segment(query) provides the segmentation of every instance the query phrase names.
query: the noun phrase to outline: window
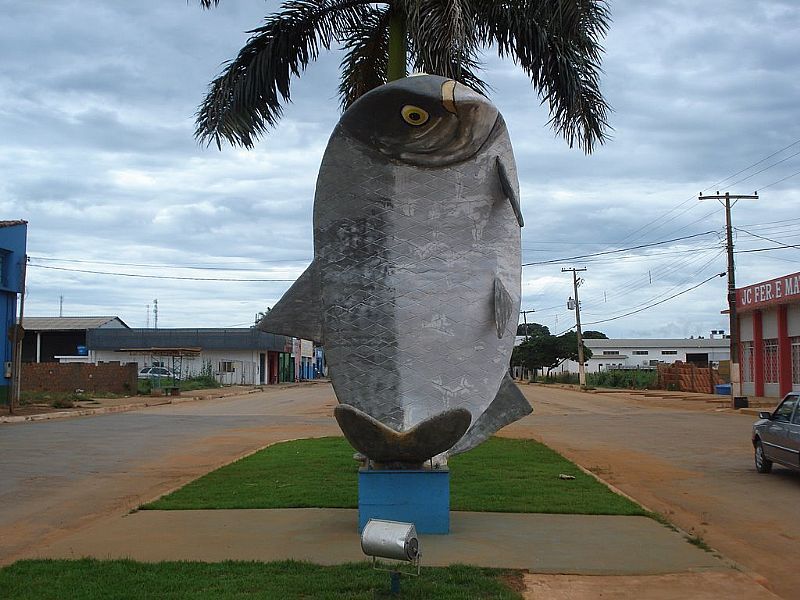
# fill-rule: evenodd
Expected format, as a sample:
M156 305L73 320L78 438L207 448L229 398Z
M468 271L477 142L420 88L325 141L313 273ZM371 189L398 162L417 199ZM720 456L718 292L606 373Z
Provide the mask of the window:
M770 339L768 340L764 340L764 383L778 383L778 343L776 339Z
M740 355L741 365L742 381L752 383L754 380L754 370L753 359L754 349L752 341L741 342L741 357Z
M793 395L787 397L773 413L773 421L785 422L789 422L798 400L798 396Z
M663 355L677 355L677 350L662 350L661 353Z
M230 373L235 372L235 366L233 361L220 361L219 366L219 371L222 373Z
M649 353L649 351L645 350L634 350L633 353L633 355L648 355Z
M610 355L619 355L619 351L605 350L604 350L602 354L607 356Z

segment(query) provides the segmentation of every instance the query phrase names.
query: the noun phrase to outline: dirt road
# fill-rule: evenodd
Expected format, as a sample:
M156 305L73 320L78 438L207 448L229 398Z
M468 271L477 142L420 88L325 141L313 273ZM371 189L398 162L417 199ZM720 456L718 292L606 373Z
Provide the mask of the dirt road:
M244 396L161 406L133 412L0 426L0 559L0 565L11 562L27 549L58 539L102 518L126 512L215 468L272 443L293 438L341 434L331 415L335 399L328 384L320 384L288 391L275 388Z
M760 475L753 469L750 427L755 418L730 411L716 411L704 403L669 400L660 401L624 394L589 394L549 387L522 385L522 389L534 406L534 414L504 429L503 435L538 439L601 477L652 510L661 513L684 530L698 536L711 546L745 567L766 577L772 590L784 598L797 598L800 593L800 575L794 561L800 542L800 475L778 467L769 475Z

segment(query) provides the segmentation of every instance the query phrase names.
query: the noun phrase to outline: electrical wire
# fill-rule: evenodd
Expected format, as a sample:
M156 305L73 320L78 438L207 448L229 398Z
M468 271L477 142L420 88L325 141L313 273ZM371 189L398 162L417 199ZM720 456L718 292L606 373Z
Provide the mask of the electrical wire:
M800 249L800 245L792 245L784 244L780 241L756 234L738 227L733 227L733 229L763 240L778 244L786 248L791 248Z
M594 325L611 321L633 315L653 307L659 305L695 289L707 283L717 277L722 277L727 274L723 272L714 275L699 283L693 286L654 303L636 310L609 318L585 323L583 325Z
M54 262L63 262L85 264L95 264L115 266L126 266L150 268L173 268L203 270L254 271L263 271L263 269L257 268L236 267L223 265L217 266L184 265L174 264L157 264L135 263L118 262L94 260L76 259L69 259L45 257L29 256L30 259L35 260ZM299 263L307 263L311 261L307 258L301 259L279 259L256 261L262 263L292 262Z
M148 275L113 272L98 271L85 269L69 269L71 268L34 264L32 263L27 266L31 267L71 272L124 277L153 279L170 280L209 281L242 282L294 282L296 279L269 279L255 278L251 279L223 278L188 277L174 276Z
M716 231L706 231L706 232L655 242L634 246L627 248L623 248L592 253L543 261L531 262L522 264L523 267L550 264L562 262L567 262L592 257L612 254L661 245L674 242L717 233Z

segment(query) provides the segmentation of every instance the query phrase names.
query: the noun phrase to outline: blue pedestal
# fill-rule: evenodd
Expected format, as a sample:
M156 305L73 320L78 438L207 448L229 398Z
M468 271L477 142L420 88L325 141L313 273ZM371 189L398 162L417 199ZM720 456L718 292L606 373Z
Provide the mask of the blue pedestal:
M369 470L363 467L359 472L359 532L361 532L370 518L414 523L418 533L433 534L449 534L449 514L450 474L448 469L434 470Z

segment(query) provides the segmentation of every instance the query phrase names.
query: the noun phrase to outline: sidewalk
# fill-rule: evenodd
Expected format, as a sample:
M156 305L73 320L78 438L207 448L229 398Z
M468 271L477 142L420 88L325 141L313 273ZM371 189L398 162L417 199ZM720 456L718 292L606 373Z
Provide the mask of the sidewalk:
M450 535L420 535L423 567L460 564L528 570L525 577L528 588L525 598L574 599L608 597L623 599L674 598L746 598L750 600L774 600L778 597L716 555L690 544L684 536L646 517L452 512ZM101 522L38 549L27 558L126 558L148 562L172 560L210 561L239 560L268 561L286 559L303 560L325 565L364 560L357 530L357 511L352 509L273 509L269 510L228 510L142 511Z
M110 398L96 398L91 401L78 401L75 408L64 410L53 409L31 414L9 415L0 415L0 423L19 423L123 412L143 409L148 407L202 400L241 396L259 392L279 391L301 386L314 385L319 382L329 383L328 380L307 381L259 386L239 385L187 391L177 396L145 395Z

